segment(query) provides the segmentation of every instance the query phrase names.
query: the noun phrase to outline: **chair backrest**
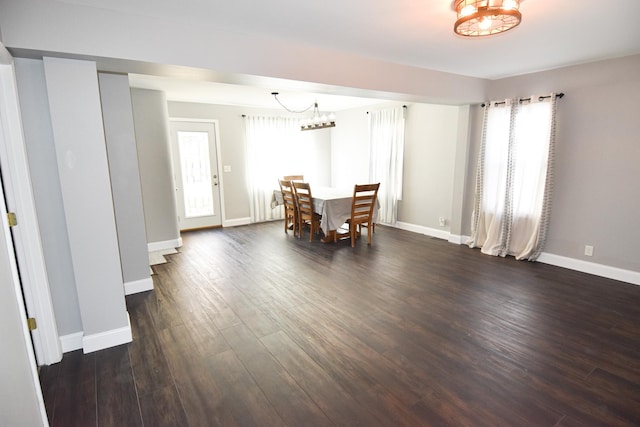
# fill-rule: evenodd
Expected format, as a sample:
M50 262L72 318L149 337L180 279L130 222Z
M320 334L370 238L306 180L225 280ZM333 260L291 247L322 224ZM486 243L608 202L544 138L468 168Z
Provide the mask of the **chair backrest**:
M293 186L296 197L296 202L298 211L302 219L313 219L313 203L310 185L304 182L292 181Z
M290 180L280 179L282 180L278 180L282 195L285 208L287 210L295 211L295 196L292 184Z
M371 184L355 185L352 201L351 219L350 220L352 224L370 223L372 220L373 211L376 203L378 190L381 183L377 183L375 184Z
M284 175L282 179L284 180L291 181L304 181L304 175Z

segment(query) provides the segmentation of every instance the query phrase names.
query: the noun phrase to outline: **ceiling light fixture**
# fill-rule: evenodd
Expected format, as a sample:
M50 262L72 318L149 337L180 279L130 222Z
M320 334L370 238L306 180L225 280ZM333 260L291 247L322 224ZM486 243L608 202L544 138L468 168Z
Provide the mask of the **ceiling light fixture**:
M520 0L455 0L455 10L457 14L457 20L454 25L454 32L462 36L474 37L491 35L501 33L511 29L520 24L522 17L521 13L519 12Z
M279 104L288 112L297 114L301 114L306 112L313 108L312 116L301 119L300 123L302 131L309 130L323 129L326 128L335 127L335 115L332 113L321 113L319 110L317 101L316 101L308 107L302 110L298 110L298 111L287 108L278 98L278 92L273 92L271 93Z

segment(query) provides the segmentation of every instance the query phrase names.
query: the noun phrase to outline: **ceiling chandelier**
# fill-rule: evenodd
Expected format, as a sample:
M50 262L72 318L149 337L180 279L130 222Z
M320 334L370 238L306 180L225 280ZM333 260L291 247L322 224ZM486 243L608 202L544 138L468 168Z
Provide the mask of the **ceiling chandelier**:
M307 112L313 108L311 116L300 119L300 125L302 131L328 128L335 127L335 115L332 113L321 113L319 109L317 101L316 101L308 107L302 110L293 110L286 107L278 98L278 92L273 92L271 93L279 104L287 111L291 113L300 114Z
M457 14L457 20L454 26L454 32L462 36L476 37L496 34L504 32L513 28L520 24L522 17L521 13L519 12L520 0L455 0L455 10Z

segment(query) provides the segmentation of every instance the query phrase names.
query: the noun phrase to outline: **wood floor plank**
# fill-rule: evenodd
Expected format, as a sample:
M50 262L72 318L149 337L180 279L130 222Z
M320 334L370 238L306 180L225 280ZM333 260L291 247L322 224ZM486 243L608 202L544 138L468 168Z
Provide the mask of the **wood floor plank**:
M240 425L247 426L282 426L286 424L271 404L262 390L232 350L208 357L206 362L212 376L221 383L220 387L224 392L224 404L229 408Z
M231 426L239 425L232 412L232 407L226 404L226 399L222 383L212 375L208 366L207 358L212 354L221 353L210 351L196 351L193 342L193 336L183 332L184 326L179 326L175 328L165 329L159 333L159 339L163 346L166 359L188 421L188 426L208 426L212 425ZM226 349L223 351L228 351L229 347L225 340ZM177 336L182 339L176 340Z
M444 426L640 426L640 287L548 265L487 256L461 245L384 226L377 227L371 247L359 240L353 249L348 240L329 245L283 234L281 221L247 226L185 232L179 253L167 257L168 262L154 267L154 291L126 296L134 340L131 344L85 355L80 351L65 354L62 363L41 369L40 378L50 425L128 425L243 426L247 425Z
M148 394L140 396L140 406L144 425L158 427L181 427L188 426L187 418L179 396L178 391L174 385L170 385L156 390Z
M57 392L55 403L53 422L51 424L52 427L87 427L98 426L97 414L96 389L96 379L95 375L89 375L82 374L78 375L72 375L63 377L62 383Z
M139 403L129 356L128 346L122 345L96 353L97 415L99 427L113 426L128 426L135 427L143 425L139 407Z
M304 351L283 332L280 331L261 338L262 342L269 351L324 412L336 425L365 425L372 426L377 424L377 420L363 407L343 388L333 380L331 376Z
M156 334L138 338L129 345L131 360L131 364L134 375L134 379L137 391L139 395L148 394L165 387L173 384L173 380L158 337Z
M332 424L325 414L297 383L293 377L282 367L246 325L238 325L222 331L234 352L260 388L268 398L270 403L275 409L286 424L291 425L327 426Z

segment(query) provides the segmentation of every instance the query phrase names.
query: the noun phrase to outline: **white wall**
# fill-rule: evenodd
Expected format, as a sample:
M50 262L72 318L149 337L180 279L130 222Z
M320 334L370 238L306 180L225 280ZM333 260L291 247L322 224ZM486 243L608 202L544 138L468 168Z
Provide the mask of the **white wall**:
M249 81L264 83L264 79L250 79L255 76L317 83L341 87L342 93L359 96L363 89L390 94L405 94L402 99L421 102L460 104L483 101L486 82L484 80L365 58L360 55L334 51L307 45L300 40L269 37L226 29L224 25L217 25L211 22L219 17L214 3L193 0L179 4L170 0L153 1L153 8L138 2L105 3L99 7L92 7L90 2L54 2L47 0L3 2L0 17L3 40L7 47L48 52L61 52L105 58L118 58L130 62L104 61L105 70L132 71L132 67L138 67L139 72L167 70L172 65L213 71L209 73L172 68L171 72L184 75L199 75L239 83ZM190 14L181 13L187 8Z

